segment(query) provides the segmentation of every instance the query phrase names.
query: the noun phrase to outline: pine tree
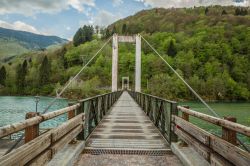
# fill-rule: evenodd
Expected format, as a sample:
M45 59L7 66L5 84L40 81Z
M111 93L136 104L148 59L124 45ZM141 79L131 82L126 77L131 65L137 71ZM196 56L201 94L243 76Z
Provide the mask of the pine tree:
M51 70L51 67L48 59L47 56L45 56L42 62L41 66L39 70L39 81L40 85L45 85L49 83L50 74Z
M224 9L222 12L222 15L227 15L227 13Z
M238 16L240 14L240 10L241 9L237 8L235 10L235 15Z
M22 65L23 75L23 76L27 76L26 75L28 71L27 68L28 64L26 60L25 59Z
M18 89L18 92L22 93L25 86L25 79L28 71L27 67L28 67L27 61L25 59L22 65L20 63L17 67L16 72L16 85Z
M208 15L209 10L206 6L205 11L205 15Z
M21 64L20 63L17 67L16 72L16 84L18 92L22 93L21 92L23 91L24 87L24 83L25 79L23 75L23 69Z
M108 37L110 36L110 32L108 28L106 30L105 36Z
M127 25L125 24L123 24L122 29L122 34L125 34L127 31Z
M83 27L78 29L78 30L74 36L73 38L73 42L74 46L79 46L79 45L84 43L88 41L91 41L93 38L94 30L93 26L89 26L85 25Z
M32 58L30 56L29 61L30 65L32 62Z
M6 70L4 66L2 66L0 70L0 85L1 85L5 86L6 74Z
M117 33L116 26L114 26L112 30L112 35L116 33Z
M98 34L99 34L100 30L99 26L97 24L95 27L95 33Z
M73 42L74 46L78 46L81 42L82 44L82 30L80 27L76 33L73 38Z
M167 53L168 55L173 57L174 56L177 54L177 51L174 44L173 40L171 40L168 48Z

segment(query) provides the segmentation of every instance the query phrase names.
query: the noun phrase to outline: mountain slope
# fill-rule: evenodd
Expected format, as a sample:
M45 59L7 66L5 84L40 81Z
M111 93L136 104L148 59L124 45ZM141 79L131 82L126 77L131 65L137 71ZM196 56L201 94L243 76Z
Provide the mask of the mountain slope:
M192 34L192 28L195 29L201 27L210 27L219 26L226 23L229 27L234 26L241 25L250 26L250 8L239 8L232 6L225 7L221 6L212 6L210 7L206 7L184 8L172 8L170 9L158 8L147 10L143 10L139 12L134 15L117 21L112 24L108 27L109 34L115 33L122 34L133 34L145 32L151 34L157 32L170 32L175 33L179 32L186 31L186 33ZM242 14L236 15L236 9L247 11L248 14Z
M67 40L61 38L56 36L47 36L31 33L30 32L18 31L9 29L1 28L0 26L0 59L7 58L14 56L19 55L26 52L30 50L34 50L45 49L50 46L53 45L59 45L67 42Z

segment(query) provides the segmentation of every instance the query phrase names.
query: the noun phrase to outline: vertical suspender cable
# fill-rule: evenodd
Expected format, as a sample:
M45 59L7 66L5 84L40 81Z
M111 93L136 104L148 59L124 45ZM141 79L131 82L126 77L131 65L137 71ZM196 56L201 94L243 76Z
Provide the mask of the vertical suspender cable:
M164 59L152 45L141 35L140 35L142 39L146 42L151 49L162 59L165 63L177 76L189 89L201 102L205 105L214 116L220 118L220 116L205 102L193 88L180 76L178 72L176 72L176 70ZM245 145L244 144L238 137L237 139L239 142L244 148L246 150L249 152L250 152L249 148Z

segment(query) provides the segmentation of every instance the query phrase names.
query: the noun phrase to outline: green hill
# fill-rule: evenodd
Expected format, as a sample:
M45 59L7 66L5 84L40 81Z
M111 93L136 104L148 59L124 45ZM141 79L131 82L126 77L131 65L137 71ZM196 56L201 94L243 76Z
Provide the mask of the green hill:
M45 49L53 45L59 45L63 44L67 42L67 40L54 36L48 36L40 35L28 32L12 30L3 28L0 27L0 60L5 60L5 61L17 55L19 55L27 52L31 50L38 50Z
M250 100L250 15L245 13L250 9L244 8L212 6L207 8L203 7L180 9L154 9L141 11L134 15L118 21L109 26L103 32L104 39L100 39L95 37L92 41L84 43L76 47L69 43L58 50L34 52L25 54L17 59L13 63L3 64L7 71L6 87L0 89L0 94L38 94L42 95L55 94L56 89L61 89L63 84L72 76L76 74L81 68L100 48L105 41L105 37L110 37L113 33L126 34L130 34L141 33L173 67L205 100ZM142 45L142 91L166 98L177 100L193 100L196 98L192 94L185 86L170 70L156 54L143 42ZM77 97L81 98L97 94L109 90L111 83L111 57L112 47L110 42L95 60L95 63L90 64L79 77L77 81L64 93L65 97ZM119 80L124 76L129 76L132 87L134 83L135 47L133 44L120 43L119 48ZM20 64L27 66L27 70L24 81L19 85L17 81L22 79L17 77L20 68ZM51 70L45 70L48 74L47 81L43 84L39 81L44 75L40 64L45 64ZM28 65L22 62L28 61ZM48 63L45 57L46 56L48 57Z
M211 6L209 7L181 8L175 9L174 8L170 9L158 8L147 10L143 10L139 12L134 15L120 20L108 26L108 33L111 34L114 32L121 34L133 34L145 32L145 33L166 32L170 32L175 33L180 32L184 32L190 35L201 28L205 28L221 26L237 26L239 25L250 26L250 8L239 8L231 6L227 7L217 6ZM237 9L248 12L248 14L236 14Z

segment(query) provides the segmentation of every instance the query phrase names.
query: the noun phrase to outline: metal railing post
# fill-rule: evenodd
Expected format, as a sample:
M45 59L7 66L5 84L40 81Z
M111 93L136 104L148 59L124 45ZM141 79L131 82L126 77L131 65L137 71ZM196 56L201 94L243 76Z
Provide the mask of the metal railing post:
M170 143L173 142L177 142L178 140L178 136L175 134L174 129L175 125L173 121L172 120L172 115L174 115L178 116L178 114L177 103L171 103L170 116L170 123L169 127L170 135Z
M84 126L82 131L78 134L77 139L80 140L84 140L85 136L85 126L86 128L85 124L86 114L84 111L84 102L80 102L80 106L77 110L76 113L78 115L82 113L85 113L84 120Z

